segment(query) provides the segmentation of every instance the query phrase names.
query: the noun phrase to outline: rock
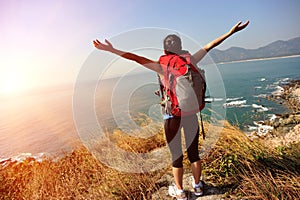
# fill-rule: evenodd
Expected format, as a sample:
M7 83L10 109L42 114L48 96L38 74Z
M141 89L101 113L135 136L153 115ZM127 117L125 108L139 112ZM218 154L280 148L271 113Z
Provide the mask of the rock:
M296 80L289 83L283 86L283 91L278 96L273 94L267 97L267 98L283 104L283 101L292 111L292 113L281 114L277 114L268 121L263 124L258 124L258 130L255 132L253 132L248 136L252 139L261 138L263 137L266 143L276 147L276 146L289 145L293 143L297 143L300 142L300 84L300 80ZM273 129L268 129L267 125L273 127Z

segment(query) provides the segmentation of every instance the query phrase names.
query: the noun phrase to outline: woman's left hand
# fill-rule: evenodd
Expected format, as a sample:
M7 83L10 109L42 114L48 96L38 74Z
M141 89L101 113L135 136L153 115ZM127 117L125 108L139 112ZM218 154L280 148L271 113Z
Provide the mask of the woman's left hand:
M230 33L233 34L237 32L242 30L248 26L249 22L250 21L248 21L243 24L242 23L241 21L236 24L236 25L231 28Z

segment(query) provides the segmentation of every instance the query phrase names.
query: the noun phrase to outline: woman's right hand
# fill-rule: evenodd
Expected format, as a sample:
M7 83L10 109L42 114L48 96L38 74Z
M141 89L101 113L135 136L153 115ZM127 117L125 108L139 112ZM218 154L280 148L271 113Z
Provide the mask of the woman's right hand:
M112 45L109 41L105 39L105 43L102 43L97 39L93 41L94 46L98 49L100 50L109 51L110 51L110 52L114 49Z

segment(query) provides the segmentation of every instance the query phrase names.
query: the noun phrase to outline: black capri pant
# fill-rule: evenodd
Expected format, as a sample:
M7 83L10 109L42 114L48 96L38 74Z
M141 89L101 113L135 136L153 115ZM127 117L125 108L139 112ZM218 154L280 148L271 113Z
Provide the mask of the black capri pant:
M181 128L183 128L184 132L185 139L187 152L190 163L196 162L196 161L200 160L198 149L199 133L199 126L198 119L196 114L192 115L186 116L183 117L175 116L169 119L166 119L164 125L166 139L172 156L172 166L176 168L183 168L183 154L182 149L181 132Z

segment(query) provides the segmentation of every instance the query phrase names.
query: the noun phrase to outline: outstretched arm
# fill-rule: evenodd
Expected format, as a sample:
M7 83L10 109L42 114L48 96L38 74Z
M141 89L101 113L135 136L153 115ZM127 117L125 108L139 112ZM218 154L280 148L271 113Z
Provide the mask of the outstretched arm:
M236 33L242 30L248 26L249 22L248 20L246 23L242 24L242 22L239 22L234 26L228 32L216 39L210 42L204 46L205 47L196 52L193 56L195 62L198 63L206 54L208 52L212 49L220 44L226 39L235 33Z
M107 44L102 43L98 40L94 40L93 43L94 45L97 49L107 51L113 53L122 57L126 59L134 61L142 65L147 68L156 72L160 74L163 74L162 69L159 63L155 61L149 59L145 57L140 56L129 52L125 52L117 49L113 47L111 43L107 40L105 40L105 43Z

